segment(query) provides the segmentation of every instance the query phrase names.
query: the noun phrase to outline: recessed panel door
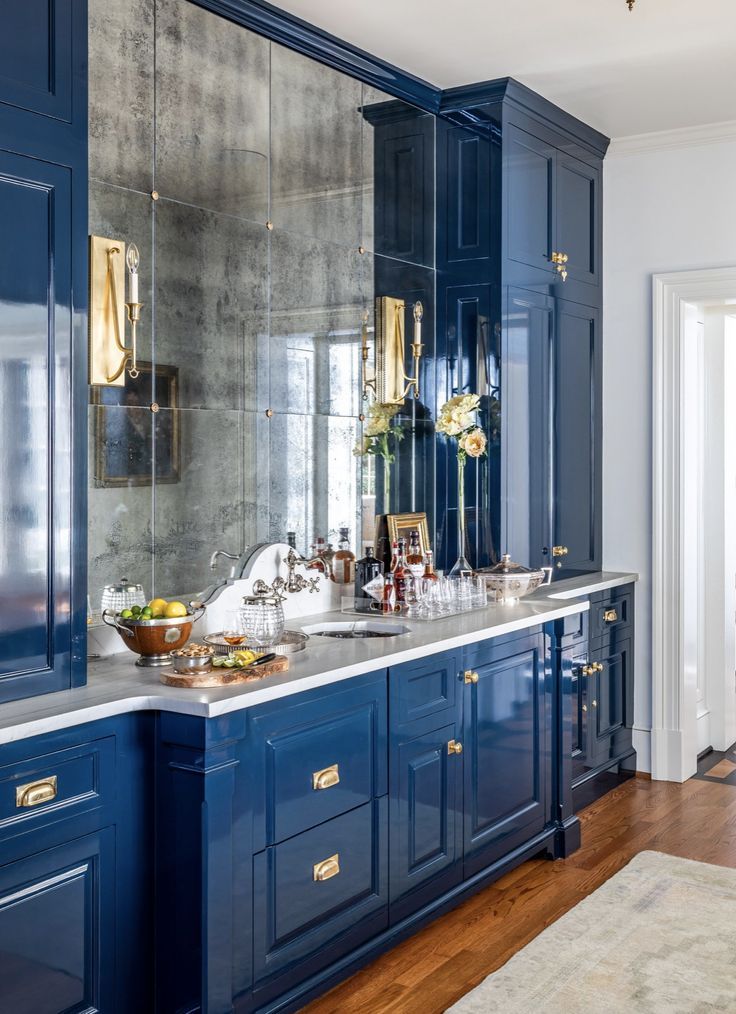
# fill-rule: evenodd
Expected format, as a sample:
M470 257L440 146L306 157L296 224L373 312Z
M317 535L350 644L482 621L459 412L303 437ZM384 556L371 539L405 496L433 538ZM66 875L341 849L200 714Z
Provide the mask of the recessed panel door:
M551 280L556 271L551 259L553 250L554 179L556 151L552 146L515 126L508 125L505 157L507 186L506 223L507 256L509 260L545 273ZM527 281L537 281L535 274L530 274ZM523 280L516 271L514 279Z
M575 282L596 286L600 285L599 250L599 232L600 170L571 156L560 154L556 160L556 228L555 249L567 256L567 279L561 286L560 296L568 296ZM591 293L589 301L594 301Z

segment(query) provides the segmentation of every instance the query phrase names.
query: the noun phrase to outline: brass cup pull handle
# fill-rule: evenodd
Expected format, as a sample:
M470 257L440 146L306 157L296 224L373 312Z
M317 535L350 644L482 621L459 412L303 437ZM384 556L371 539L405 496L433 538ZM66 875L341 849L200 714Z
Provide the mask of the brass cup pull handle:
M603 619L605 623L612 623L617 622L619 618L618 613L616 609L606 609L603 615Z
M477 672L470 670L466 670L464 673L464 684L477 684L479 680L479 675Z
M338 764L335 764L312 774L312 782L313 790L324 790L339 784L340 780Z
M340 873L339 854L336 854L318 863L313 866L313 878L314 882L321 882L332 878Z
M462 743L455 740L450 740L447 745L448 756L449 755L461 754L463 749Z
M57 796L57 776L53 775L35 782L16 787L16 806L27 808L49 802Z

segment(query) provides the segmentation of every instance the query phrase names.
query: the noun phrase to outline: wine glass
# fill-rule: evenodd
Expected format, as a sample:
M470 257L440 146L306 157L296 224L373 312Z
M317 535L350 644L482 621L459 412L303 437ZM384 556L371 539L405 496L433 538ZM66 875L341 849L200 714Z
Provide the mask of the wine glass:
M226 627L222 634L223 639L232 648L236 648L244 644L246 640L246 635L242 628L240 617L240 611L237 609L230 609L225 613Z

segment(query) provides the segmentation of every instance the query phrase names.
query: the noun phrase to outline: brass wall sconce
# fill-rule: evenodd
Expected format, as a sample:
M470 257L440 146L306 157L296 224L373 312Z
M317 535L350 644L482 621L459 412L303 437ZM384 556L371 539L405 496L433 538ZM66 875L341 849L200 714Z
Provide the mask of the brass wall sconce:
M365 401L370 390L380 404L402 404L412 390L414 398L419 398L419 365L423 350L421 336L423 305L420 301L410 304L396 297L382 296L375 299L375 338L372 361L368 339L367 314L363 317L362 336L362 396ZM408 308L413 310L413 339L411 343L412 375L407 375L405 367L405 316Z
M139 376L137 361L137 329L141 316L142 303L138 300L140 254L135 244L126 245L122 241L90 235L89 365L89 382L93 385L124 387L126 369L132 380ZM128 348L124 340L126 315L130 324L131 344ZM126 265L128 277L128 301L124 301Z

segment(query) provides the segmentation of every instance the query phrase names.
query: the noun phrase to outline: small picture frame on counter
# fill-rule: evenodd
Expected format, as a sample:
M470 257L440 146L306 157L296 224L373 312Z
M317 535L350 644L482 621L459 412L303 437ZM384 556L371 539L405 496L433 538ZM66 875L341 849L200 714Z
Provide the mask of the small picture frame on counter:
M414 531L418 532L422 556L431 550L426 512L416 513L392 514L386 516L388 538L390 543L397 541L402 538L406 539L408 545L411 533Z

